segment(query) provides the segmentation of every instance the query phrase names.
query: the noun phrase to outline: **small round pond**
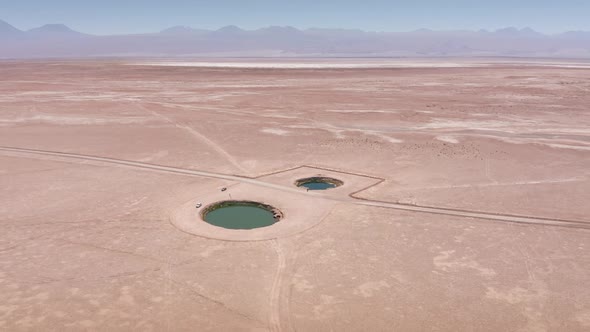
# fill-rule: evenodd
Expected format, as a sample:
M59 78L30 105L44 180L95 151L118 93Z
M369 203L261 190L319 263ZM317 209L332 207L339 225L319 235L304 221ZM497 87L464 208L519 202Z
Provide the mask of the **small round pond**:
M319 176L317 177L313 177L300 179L295 182L295 186L307 188L307 190L325 190L335 188L343 185L343 182L337 179L332 178L328 177L323 177Z
M270 226L279 221L283 216L279 210L269 205L251 201L225 201L214 203L203 210L202 215L203 220L212 225L228 229L252 229Z

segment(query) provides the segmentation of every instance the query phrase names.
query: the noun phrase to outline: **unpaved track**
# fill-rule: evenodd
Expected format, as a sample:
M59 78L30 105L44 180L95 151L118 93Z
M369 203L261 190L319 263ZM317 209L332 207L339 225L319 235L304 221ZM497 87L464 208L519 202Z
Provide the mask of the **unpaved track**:
M221 179L240 182L295 193L342 202L360 205L442 215L481 219L515 223L590 229L590 222L586 221L566 220L536 217L489 213L458 209L452 209L440 207L409 205L397 203L352 197L346 198L332 197L328 195L308 192L296 188L269 183L261 180L242 176L173 167L111 158L71 153L11 147L0 147L0 152L23 154L37 156L47 156L86 161L91 161L103 164L113 164L132 168L187 175Z
M274 332L275 331L281 331L280 308L280 304L283 275L286 267L286 259L280 244L277 239L271 240L271 245L277 255L277 270L273 282L270 297L270 305L271 309L269 319L270 330Z
M155 116L162 119L178 128L182 129L186 131L196 138L200 140L215 151L229 162L236 168L244 173L247 173L247 170L231 155L218 144L211 140L207 137L195 129L187 125L182 124L163 114L157 111L153 110L141 105L140 107L145 110L151 113Z

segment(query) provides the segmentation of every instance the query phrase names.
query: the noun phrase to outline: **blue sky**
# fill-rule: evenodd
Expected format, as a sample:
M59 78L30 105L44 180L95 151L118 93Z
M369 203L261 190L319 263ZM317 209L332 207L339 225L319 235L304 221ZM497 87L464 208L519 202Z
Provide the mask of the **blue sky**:
M317 27L334 28L356 28L375 31L406 31L424 28L439 30L460 29L495 29L509 26L522 27L528 26L543 32L552 33L570 30L590 30L590 0L416 0L412 1L378 0L192 0L0 0L0 18L21 29L27 29L47 23L63 23L77 30L88 33L103 34L153 32L175 25L187 25L192 27L213 29L232 24L248 29L252 29L272 25L289 25L301 28Z

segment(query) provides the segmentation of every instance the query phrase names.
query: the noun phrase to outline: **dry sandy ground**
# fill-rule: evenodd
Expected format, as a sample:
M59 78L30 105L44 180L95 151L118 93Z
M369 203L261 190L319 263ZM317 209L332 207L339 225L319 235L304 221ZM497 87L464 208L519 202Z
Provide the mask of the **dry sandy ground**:
M0 146L69 153L64 156L0 149L0 213L3 230L0 240L0 331L43 330L311 331L590 331L590 72L589 68L505 63L421 68L268 68L147 66L111 61L0 62ZM285 220L268 228L251 231L227 231L202 223L192 205L224 199L226 194L269 202L285 212ZM395 209L391 203L440 208L532 217L528 224ZM319 174L340 177L345 186L325 193L309 193L292 187L295 178ZM348 195L354 191L355 197L382 202L383 206L363 205ZM184 171L177 173L148 165L170 166ZM559 220L559 226L548 226L543 220Z

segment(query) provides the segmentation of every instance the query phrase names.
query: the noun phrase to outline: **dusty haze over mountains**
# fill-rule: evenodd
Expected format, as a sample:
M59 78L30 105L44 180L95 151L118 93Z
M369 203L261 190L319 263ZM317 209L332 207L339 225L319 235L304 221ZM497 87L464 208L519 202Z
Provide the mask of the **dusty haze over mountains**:
M50 24L24 32L0 20L0 58L86 57L93 56L318 56L423 56L427 57L446 56L502 56L584 58L590 57L590 31L572 31L550 35L542 34L529 28L519 29L511 27L494 31L436 31L425 29L408 32L368 32L360 30L332 29L311 29L301 30L291 27L274 26L256 30L244 30L234 26L228 26L213 31L181 26L172 27L156 33L125 35L95 36L75 31L62 24Z

